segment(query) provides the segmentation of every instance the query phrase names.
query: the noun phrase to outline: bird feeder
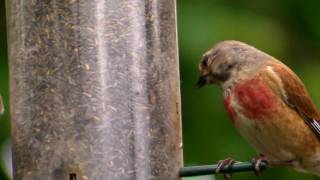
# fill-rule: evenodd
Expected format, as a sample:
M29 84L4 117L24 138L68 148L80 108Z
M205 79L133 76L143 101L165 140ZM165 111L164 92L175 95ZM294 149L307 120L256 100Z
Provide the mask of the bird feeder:
M10 75L10 91L11 105L14 179L64 179L77 180L98 179L110 180L179 179L179 169L182 165L182 151L180 113L180 98L177 44L175 0L26 0L7 0L7 8Z

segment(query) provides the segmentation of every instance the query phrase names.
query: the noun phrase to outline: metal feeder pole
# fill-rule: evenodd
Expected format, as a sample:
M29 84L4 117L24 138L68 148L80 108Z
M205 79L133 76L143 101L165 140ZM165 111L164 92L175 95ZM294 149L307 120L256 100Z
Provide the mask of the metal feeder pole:
M179 179L179 169L182 165L182 151L180 113L180 98L176 24L175 0L6 0L9 38L10 78L14 179L32 180L36 179L93 180L118 180Z
M204 165L200 166L193 166L185 167L181 168L179 173L180 175L180 177L189 177L196 176L209 175L216 174L217 165ZM254 164L249 162L238 162L232 165L228 165L222 168L220 173L234 173L241 172L254 171ZM259 165L259 170L260 168L261 172L265 171L269 166L267 161L262 161Z

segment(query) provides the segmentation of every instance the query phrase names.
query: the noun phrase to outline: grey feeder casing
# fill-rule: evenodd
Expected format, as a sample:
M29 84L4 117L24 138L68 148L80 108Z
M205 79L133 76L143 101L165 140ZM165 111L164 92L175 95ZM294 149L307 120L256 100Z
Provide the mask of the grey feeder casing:
M10 83L13 149L14 178L28 180L38 179L117 180L178 179L178 172L182 164L182 151L180 113L180 97L177 46L175 0L7 0L7 13L10 68Z

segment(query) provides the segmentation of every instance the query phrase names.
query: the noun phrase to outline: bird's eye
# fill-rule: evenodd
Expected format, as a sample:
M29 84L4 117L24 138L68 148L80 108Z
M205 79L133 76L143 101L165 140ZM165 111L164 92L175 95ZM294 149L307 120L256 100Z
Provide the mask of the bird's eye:
M229 64L227 67L228 70L233 68L234 66L234 64Z

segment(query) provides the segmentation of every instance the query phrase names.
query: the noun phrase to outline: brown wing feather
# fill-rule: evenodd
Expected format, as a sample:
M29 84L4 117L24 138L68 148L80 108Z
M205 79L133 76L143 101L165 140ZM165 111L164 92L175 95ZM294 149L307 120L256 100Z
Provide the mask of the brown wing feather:
M299 78L294 72L284 65L280 63L272 63L271 65L273 69L273 71L277 73L279 76L283 85L283 87L285 91L285 100L287 104L296 110L313 130L320 139L320 115L315 105L309 95L306 88L303 83Z
M310 118L320 120L320 116L318 111L315 105L309 95L303 83L295 73L287 67L282 64L273 64L272 66L274 71L278 74L281 79L283 86L285 90L287 99L290 104L294 106L305 115Z

